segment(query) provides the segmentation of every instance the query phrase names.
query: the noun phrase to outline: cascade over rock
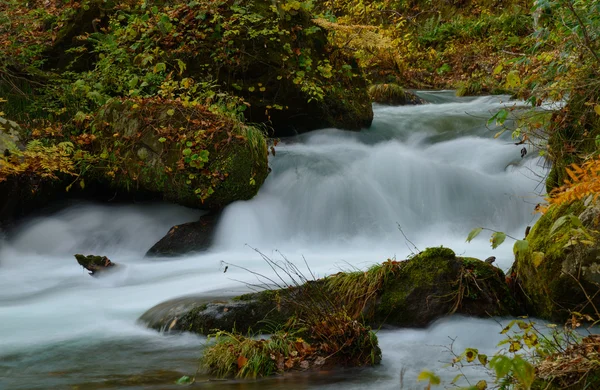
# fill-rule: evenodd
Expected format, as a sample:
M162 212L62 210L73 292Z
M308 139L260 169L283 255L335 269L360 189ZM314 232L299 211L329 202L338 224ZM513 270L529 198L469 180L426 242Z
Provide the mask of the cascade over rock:
M209 248L213 241L215 228L221 213L210 213L200 217L199 221L182 224L173 226L164 237L150 248L145 256L177 256L190 253L203 251Z

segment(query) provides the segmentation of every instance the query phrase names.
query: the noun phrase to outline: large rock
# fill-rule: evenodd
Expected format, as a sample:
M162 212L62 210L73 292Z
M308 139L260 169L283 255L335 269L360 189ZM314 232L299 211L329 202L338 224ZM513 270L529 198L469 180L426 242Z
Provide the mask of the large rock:
M212 244L217 223L221 213L214 212L201 216L199 221L182 224L173 226L164 237L149 249L145 256L177 256L193 252L199 252L207 250Z
M220 86L235 95L242 97L250 104L244 115L251 123L265 123L272 127L276 137L287 136L327 127L354 130L369 127L373 117L372 107L366 91L366 81L355 60L330 46L328 42L327 33L313 23L310 7L306 3L294 2L287 3L268 0L258 0L250 2L239 2L231 0L220 0L208 2L199 2L192 7L180 6L172 14L181 20L197 20L197 23L176 23L178 37L174 39L168 36L164 37L157 27L157 39L164 39L169 47L177 50L179 56L188 64L186 73L199 80L208 76L218 80Z
M424 326L436 319L453 313L481 317L497 316L515 314L518 308L506 282L504 273L498 268L481 260L465 257L457 257L451 249L441 247L439 248L429 248L404 263L397 275L386 282L376 303L373 320L375 324L386 324L398 326Z
M529 249L517 253L516 261L513 267L513 273L522 290L529 309L529 314L552 320L563 320L573 311L595 315L593 306L600 307L600 297L597 293L600 280L600 238L597 232L600 228L600 203L592 202L590 197L587 202L579 201L558 206L552 206L539 220L528 235ZM590 241L577 232L580 224L595 239ZM564 222L552 231L553 224L563 217ZM582 244L582 240L591 242Z
M218 302L202 300L188 300L184 306L178 301L166 302L150 310L140 318L152 328L195 332L205 334L216 328L229 331L234 329L240 332L272 330L275 326L284 324L292 315L301 318L306 307L321 305L327 310L344 307L352 317L361 319L375 327L386 325L411 327L424 326L438 318L456 313L482 317L516 314L518 307L505 280L505 274L499 269L478 259L458 257L449 248L429 248L412 259L400 262L387 262L368 271L348 274L341 273L296 287L279 290L268 290ZM379 286L376 290L368 292L362 287L362 277L370 284ZM361 287L356 291L357 284Z
M89 175L94 180L101 180L116 189L127 192L145 192L157 194L165 200L193 208L218 210L235 201L251 199L257 192L268 174L268 154L265 136L260 130L215 113L202 106L184 106L181 102L150 100L115 100L100 111L95 122L95 137L92 148L99 160Z

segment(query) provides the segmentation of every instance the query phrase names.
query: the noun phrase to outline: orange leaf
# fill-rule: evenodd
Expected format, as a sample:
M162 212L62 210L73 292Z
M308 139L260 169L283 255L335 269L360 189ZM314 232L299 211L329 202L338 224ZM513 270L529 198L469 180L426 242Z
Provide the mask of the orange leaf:
M240 355L237 360L238 369L240 369L247 363L248 359L243 356Z

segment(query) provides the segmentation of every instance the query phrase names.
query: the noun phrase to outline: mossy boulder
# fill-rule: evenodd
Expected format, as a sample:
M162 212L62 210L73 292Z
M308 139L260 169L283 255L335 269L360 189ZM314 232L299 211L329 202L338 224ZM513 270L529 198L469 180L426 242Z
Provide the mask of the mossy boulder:
M98 276L99 273L104 273L117 265L105 256L90 255L74 254L75 257L79 265L88 270L90 275L94 276Z
M369 127L373 118L371 103L366 90L367 84L362 72L354 59L333 48L328 42L327 32L313 23L312 7L306 2L277 2L269 0L258 0L250 2L239 2L231 0L221 0L210 2L200 2L190 7L178 6L173 13L179 20L200 19L201 23L176 23L178 38L160 37L188 65L185 74L197 79L215 78L221 87L231 94L242 97L250 105L244 114L248 121L254 123L265 123L274 129L274 135L278 137L292 135L326 127L354 130Z
M423 104L426 102L413 93L406 90L397 84L391 83L387 83L383 84L374 84L368 87L368 92L369 96L373 102L386 105L414 105Z
M517 314L518 308L501 270L481 260L456 256L449 248L430 248L406 261L389 261L373 267L366 272L338 273L327 278L307 282L300 286L248 294L221 302L202 303L166 316L160 316L160 321L147 321L156 308L149 310L141 319L155 329L169 328L206 334L213 328L229 331L234 329L243 333L249 330L258 331L268 331L279 325L283 325L292 316L299 318L312 315L312 308L319 307L328 312L343 309L350 317L378 327L384 325L413 327L426 325L438 318L456 313L467 315L484 317ZM164 308L171 310L166 302Z
M251 331L267 333L273 330L278 325L283 325L292 314L289 310L283 309L278 303L277 293L270 291L265 291L260 293L243 295L235 298L187 297L174 299L160 304L150 309L140 317L139 321L145 324L150 328L165 332L180 332L184 331L207 335L217 329L231 332L235 331L245 334Z
M395 276L387 280L383 287L375 307L373 322L377 324L386 324L400 326L424 326L438 318L455 313L483 317L516 314L517 305L506 282L504 273L492 265L474 258L457 257L451 249L440 247L438 248L429 248L406 261Z
M91 168L88 175L91 179L103 181L113 188L126 192L138 191L158 194L162 199L193 208L218 210L235 201L251 199L257 193L268 173L268 155L265 136L261 131L221 114L212 112L202 106L184 106L181 102L153 100L116 100L101 109L95 120L91 148L97 161Z
M594 314L593 308L588 299L588 295L595 306L600 308L600 297L596 294L600 280L600 246L597 232L600 228L600 205L589 198L587 201L576 201L570 204L557 205L551 206L535 225L527 237L530 246L527 251L518 252L513 269L513 273L521 287L529 310L529 314L552 320L564 320L571 311ZM582 227L595 238L593 245L581 243L576 229ZM560 218L563 224L558 223L552 232L553 227Z

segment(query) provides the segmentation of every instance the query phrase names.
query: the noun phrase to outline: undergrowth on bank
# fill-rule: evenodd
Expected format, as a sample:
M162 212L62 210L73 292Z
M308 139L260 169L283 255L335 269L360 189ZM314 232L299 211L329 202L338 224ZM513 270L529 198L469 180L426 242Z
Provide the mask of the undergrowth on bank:
M370 328L359 321L360 311L360 304L354 307L343 305L331 295L330 284L321 280L315 280L309 268L311 277L307 277L296 265L284 258L283 262L275 261L261 253L264 260L275 273L276 279L254 273L271 289L275 286L275 292L280 300L280 304L291 308L295 314L284 325L276 327L267 339L258 335L243 335L237 332L217 331L209 336L209 340L200 362L200 367L215 377L257 378L293 370L305 370L330 365L355 367L377 365L381 359L381 353L376 336ZM384 276L383 267L374 267L365 274L371 273L367 282L363 280L363 285L371 283L378 284L377 280ZM357 296L352 302L365 302L373 297L368 294ZM346 296L350 299L351 290L346 290Z

